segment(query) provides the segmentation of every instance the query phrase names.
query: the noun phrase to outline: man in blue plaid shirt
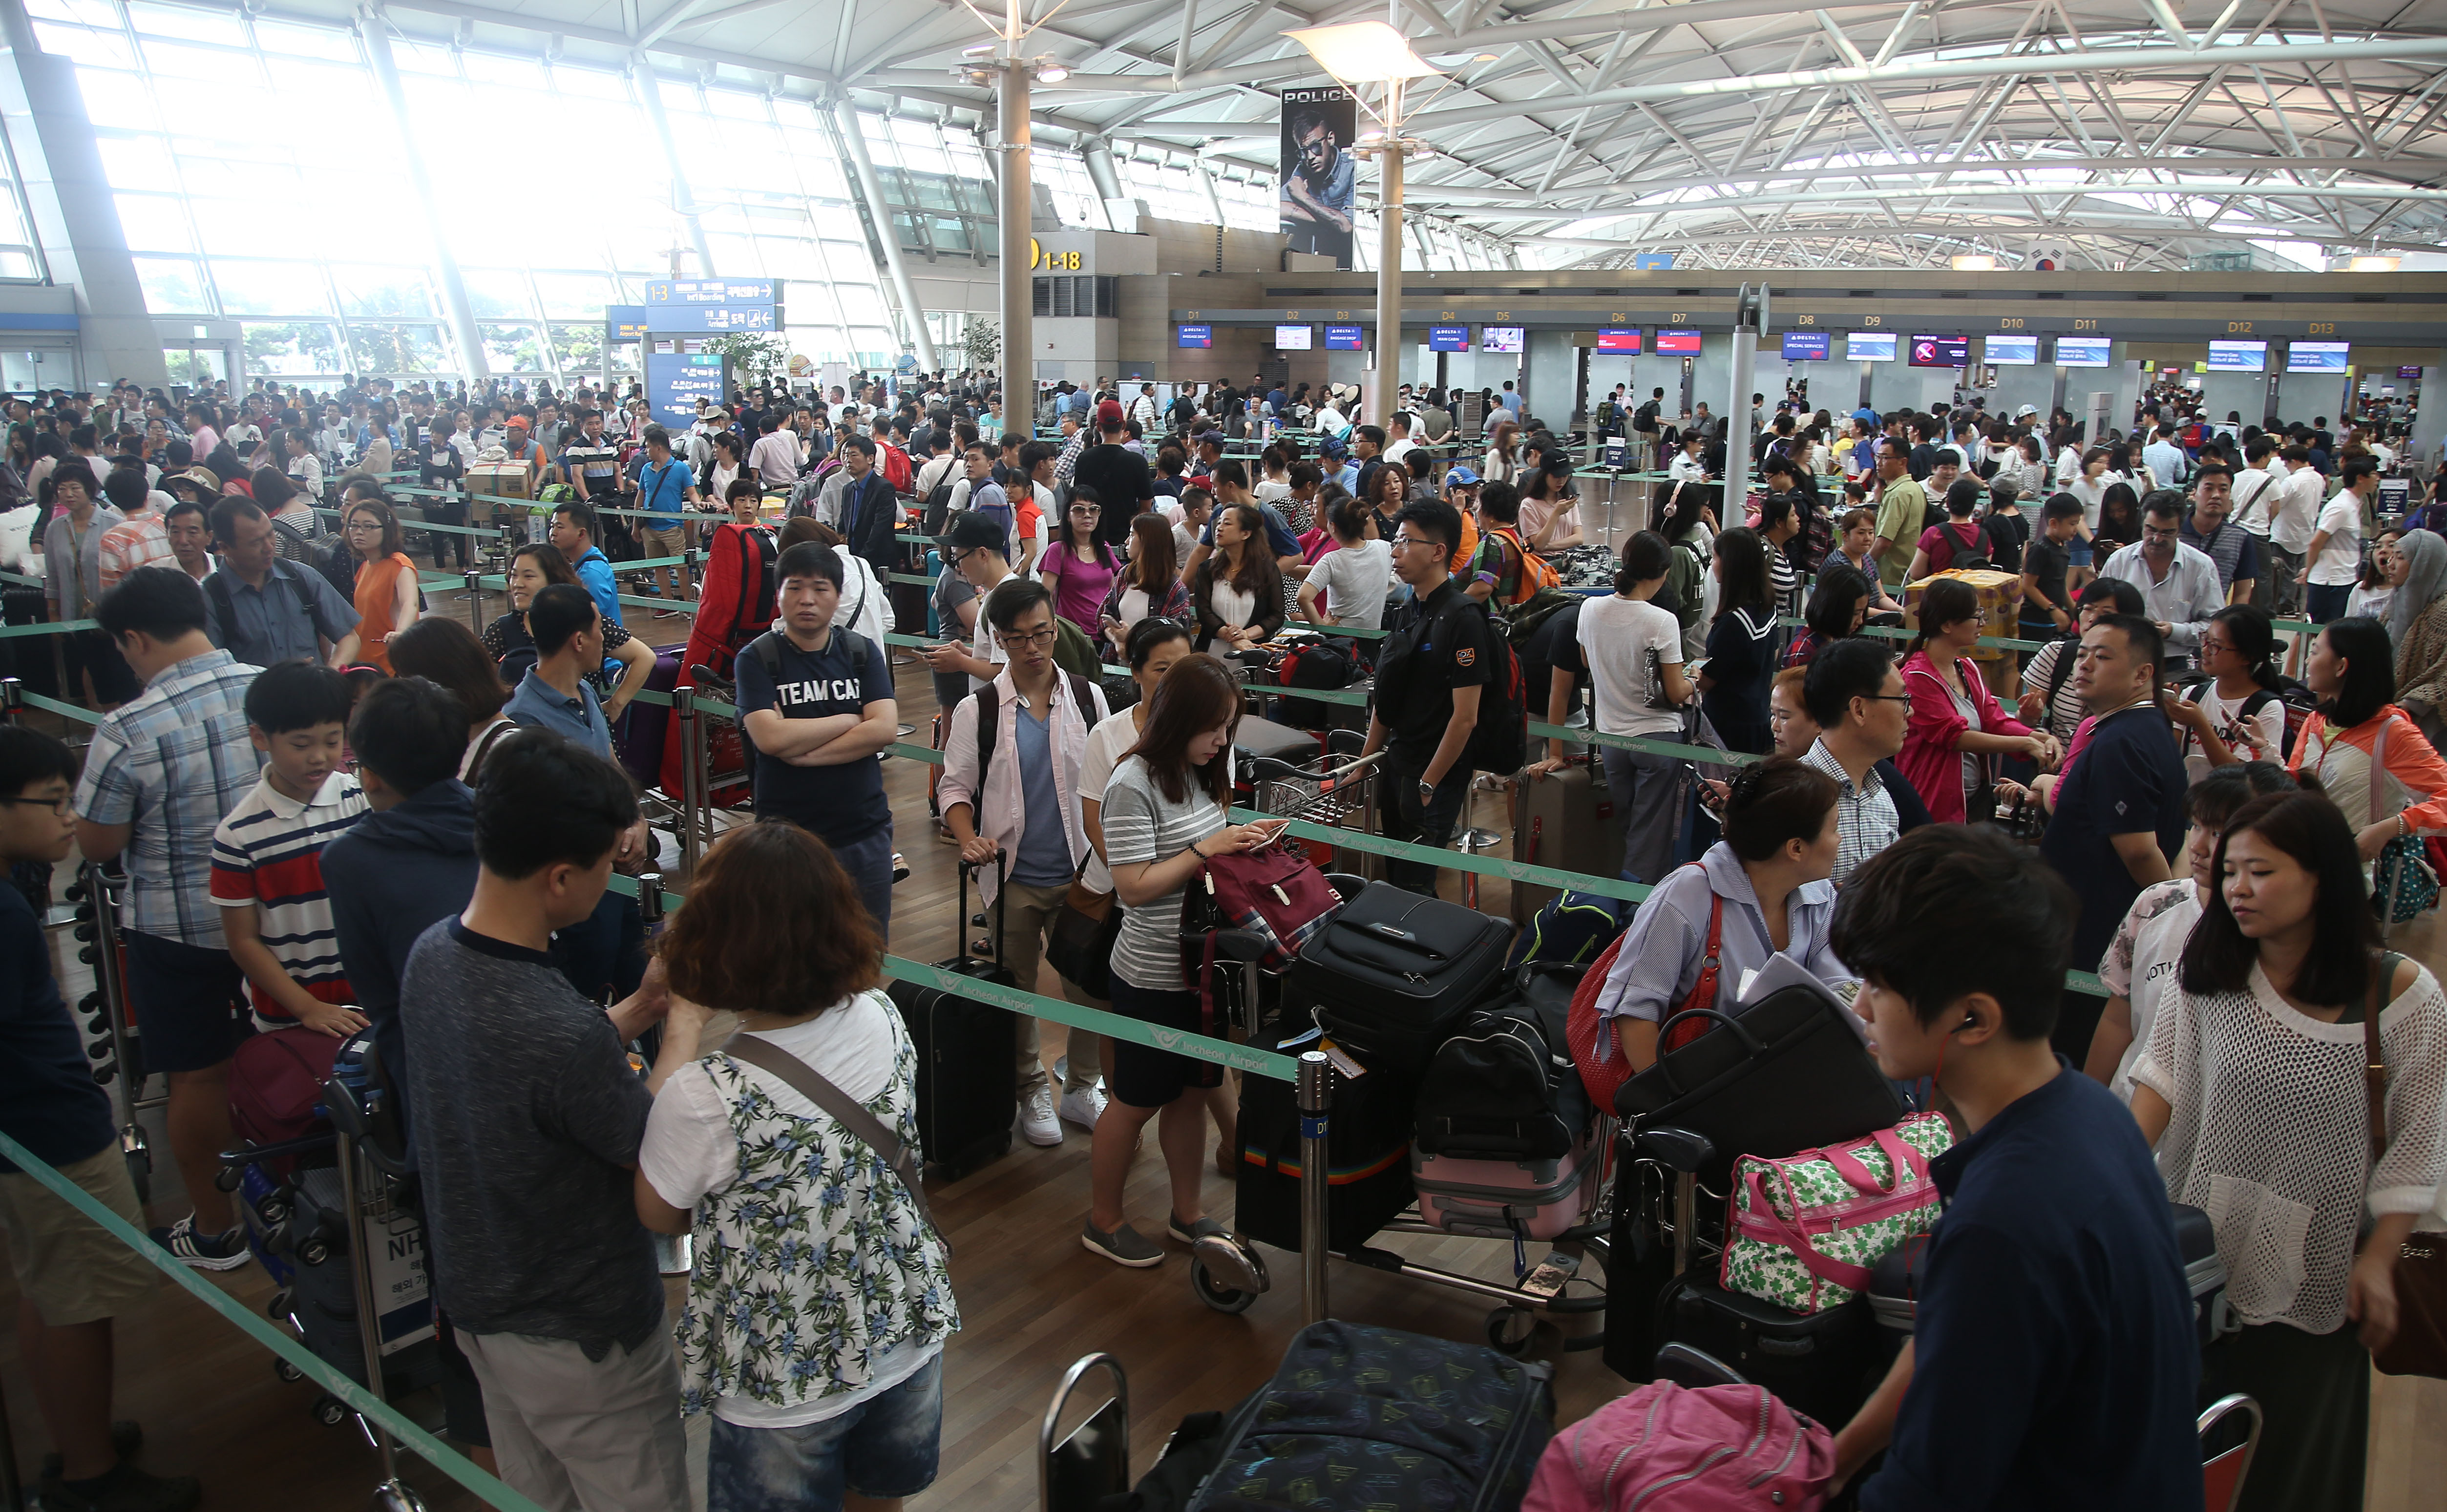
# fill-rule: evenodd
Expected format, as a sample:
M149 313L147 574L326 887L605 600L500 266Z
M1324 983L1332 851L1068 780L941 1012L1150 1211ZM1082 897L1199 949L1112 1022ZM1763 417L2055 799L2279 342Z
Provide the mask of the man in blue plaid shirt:
M257 781L262 762L250 738L243 696L259 670L213 646L205 633L206 602L195 581L177 569L142 568L99 601L94 614L146 688L97 725L74 799L79 846L96 863L123 858L128 879L123 924L127 992L141 1036L145 1067L169 1078L168 1138L195 1212L154 1237L182 1261L203 1270L235 1270L248 1256L228 1198L214 1181L231 1137L226 1076L232 1050L245 1032L242 973L227 953L218 906L208 897L212 834Z

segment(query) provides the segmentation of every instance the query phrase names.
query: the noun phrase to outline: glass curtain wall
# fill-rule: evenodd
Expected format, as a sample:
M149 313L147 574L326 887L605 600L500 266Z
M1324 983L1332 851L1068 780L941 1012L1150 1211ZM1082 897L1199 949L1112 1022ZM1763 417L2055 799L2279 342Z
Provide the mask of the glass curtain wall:
M831 119L803 99L446 46L392 34L390 43L448 247L459 264L487 366L494 374L572 380L602 371L604 307L641 303L647 278L703 274L672 199L669 167L636 91L657 87L710 253L720 274L778 279L789 350L813 361L884 367L900 353L901 331L863 230ZM466 370L447 322L424 215L398 166L403 148L358 40L349 28L131 0L25 0L43 47L74 60L123 229L152 313L241 321L249 375L328 380L346 372L457 375ZM918 116L859 114L901 247L928 260L984 261L996 242L992 168L972 132ZM1189 160L1138 147L1117 161L1127 190L1159 217L1209 224L1212 212ZM1078 155L1039 144L1032 160L1066 224L1106 227L1105 209ZM1273 179L1251 167L1208 164L1226 225L1273 229ZM0 215L0 278L40 276L13 182ZM960 320L920 312L940 341ZM615 371L635 370L635 347L615 351ZM568 151L573 130L594 150Z

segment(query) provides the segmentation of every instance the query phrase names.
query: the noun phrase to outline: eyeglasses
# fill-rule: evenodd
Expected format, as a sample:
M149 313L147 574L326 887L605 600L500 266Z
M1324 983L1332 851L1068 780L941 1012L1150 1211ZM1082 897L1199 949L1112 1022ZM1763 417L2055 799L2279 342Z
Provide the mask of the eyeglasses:
M1043 649L1053 646L1057 641L1058 632L1050 628L1038 632L1019 634L1008 634L997 633L995 639L1007 650Z
M1389 543L1395 549L1413 546L1431 546L1439 544L1431 539L1411 537L1404 535L1395 535Z
M1859 695L1873 701L1892 701L1903 705L1907 709L1913 705L1913 696L1907 691L1897 695Z
M379 531L382 527L379 521L371 520L351 520L346 522L344 529L351 532L366 531Z
M47 808L56 816L64 819L72 815L72 798L65 797L55 800L50 800L18 797L0 798L0 804L11 806L24 805Z
M1094 518L1100 514L1100 507L1095 505L1072 505L1069 511L1072 516Z

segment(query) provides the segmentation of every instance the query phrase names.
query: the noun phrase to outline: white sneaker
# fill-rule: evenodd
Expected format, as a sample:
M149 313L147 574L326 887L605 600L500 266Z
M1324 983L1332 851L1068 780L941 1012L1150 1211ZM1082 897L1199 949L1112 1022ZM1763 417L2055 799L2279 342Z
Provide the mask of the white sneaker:
M1060 1120L1092 1130L1107 1103L1107 1096L1101 1087L1092 1087L1064 1093L1059 1101L1058 1112Z
M1018 1130L1031 1143L1041 1146L1059 1145L1063 1136L1055 1111L1053 1094L1049 1084L1039 1082L1023 1093L1017 1117Z

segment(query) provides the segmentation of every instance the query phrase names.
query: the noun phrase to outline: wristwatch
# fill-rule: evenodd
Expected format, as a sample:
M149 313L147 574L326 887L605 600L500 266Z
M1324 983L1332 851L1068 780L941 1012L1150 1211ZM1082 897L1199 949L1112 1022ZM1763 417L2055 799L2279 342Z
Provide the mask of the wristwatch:
M1437 784L1423 776L1417 785L1423 800L1432 798Z

